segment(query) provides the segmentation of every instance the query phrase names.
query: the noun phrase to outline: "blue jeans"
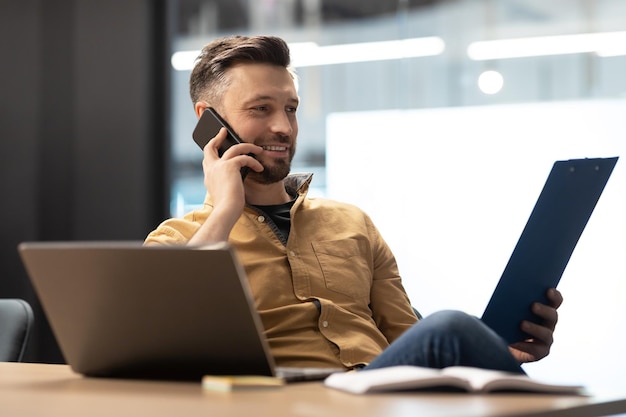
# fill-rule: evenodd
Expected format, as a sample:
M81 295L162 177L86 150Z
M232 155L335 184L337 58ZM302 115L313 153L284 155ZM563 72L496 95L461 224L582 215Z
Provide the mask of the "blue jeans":
M519 363L509 351L507 343L477 318L459 311L446 310L435 313L424 318L404 333L367 366L363 370L400 365L411 365L435 368L441 368L457 365L499 370L518 373L524 373Z

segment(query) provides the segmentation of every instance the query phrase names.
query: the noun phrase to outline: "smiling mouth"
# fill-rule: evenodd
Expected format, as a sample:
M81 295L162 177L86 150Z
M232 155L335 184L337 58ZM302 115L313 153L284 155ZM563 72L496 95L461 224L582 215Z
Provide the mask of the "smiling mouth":
M262 148L266 151L270 151L283 152L287 150L287 147L283 146L262 146Z

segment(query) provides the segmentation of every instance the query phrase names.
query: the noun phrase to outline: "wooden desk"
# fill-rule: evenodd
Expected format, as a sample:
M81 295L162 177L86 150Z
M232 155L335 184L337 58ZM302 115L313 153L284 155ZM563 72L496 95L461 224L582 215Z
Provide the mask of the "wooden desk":
M219 416L288 417L379 416L390 417L411 415L416 416L459 417L486 416L568 416L601 416L626 412L626 397L612 398L520 394L496 394L484 395L440 393L404 393L357 396L325 388L319 383L300 383L278 388L231 393L204 392L198 383L164 382L85 378L73 373L68 366L18 363L0 363L0 415L13 417L30 416L81 416L151 416Z

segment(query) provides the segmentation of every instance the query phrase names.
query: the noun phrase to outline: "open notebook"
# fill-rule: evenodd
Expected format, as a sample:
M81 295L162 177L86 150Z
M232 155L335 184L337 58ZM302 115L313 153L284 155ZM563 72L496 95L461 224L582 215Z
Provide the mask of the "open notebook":
M263 328L248 288L247 279L232 247L224 243L199 248L179 246L145 247L138 242L29 242L18 245L20 254L65 358L74 371L89 376L177 379L200 379L205 375L264 375L281 377L288 381L320 379L339 369L299 368L276 368L263 334Z

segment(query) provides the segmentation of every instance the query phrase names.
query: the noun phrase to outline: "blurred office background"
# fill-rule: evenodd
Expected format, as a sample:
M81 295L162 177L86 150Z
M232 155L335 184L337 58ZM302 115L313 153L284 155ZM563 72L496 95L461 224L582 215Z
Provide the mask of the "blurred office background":
M325 170L326 116L335 112L452 107L511 103L622 97L626 94L626 2L613 0L443 0L385 0L381 1L343 0L284 0L234 1L180 0L172 40L174 70L172 74L172 192L171 209L174 214L181 214L202 201L203 195L199 171L201 154L189 138L195 122L187 89L189 69L200 48L211 39L221 35L270 33L284 37L291 45L300 80L301 106L299 110L300 131L296 167L316 172L315 188L323 194L326 186ZM494 46L490 56L469 56L470 47L481 48L477 42L526 38L530 45L509 43ZM580 34L612 34L603 38L580 37ZM531 55L523 58L497 58L508 54ZM368 42L365 52L356 48ZM335 53L332 48L343 47Z
M200 48L214 38L232 34L272 34L284 37L292 48L302 101L299 111L300 134L294 170L315 172L311 194L360 204L370 213L396 253L412 302L426 314L440 308L459 308L479 316L502 270L554 159L617 155L626 150L626 2L619 0L120 0L70 1L0 1L0 50L3 54L0 129L2 213L0 297L21 296L38 305L15 253L16 243L26 240L82 240L141 239L165 217L179 216L203 201L201 153L190 137L195 121L187 86L191 65ZM527 369L533 375L625 390L620 352L624 349L624 253L626 246L621 160L563 278L562 289L567 298L552 355ZM30 354L32 360L62 361L48 328L41 326ZM422 211L429 219L417 222L422 228L403 228L393 221L419 216ZM432 174L415 175L417 163L432 169Z

